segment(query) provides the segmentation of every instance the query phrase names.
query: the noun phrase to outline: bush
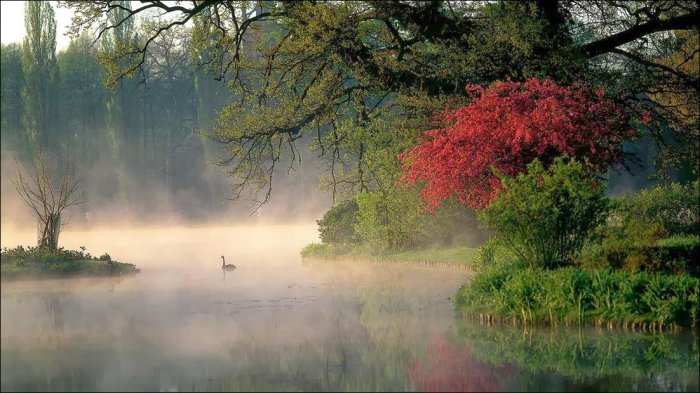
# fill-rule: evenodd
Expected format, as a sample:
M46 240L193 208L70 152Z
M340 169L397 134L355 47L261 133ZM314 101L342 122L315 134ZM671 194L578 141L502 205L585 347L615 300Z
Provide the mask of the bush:
M621 212L624 221L623 226L637 225L642 226L651 226L656 225L660 230L663 236L684 235L696 235L700 229L700 203L699 182L697 181L683 185L673 182L654 186L648 189L643 189L631 196L622 200Z
M420 225L424 229L419 242L421 246L447 247L476 247L489 239L494 234L481 226L476 216L476 212L472 209L461 203L454 197L443 202L440 207L433 211L429 211L420 216L420 220L426 222Z
M601 227L595 237L584 248L579 259L582 266L601 269L608 268L680 273L685 271L698 276L698 220L700 205L698 201L698 181L684 185L674 183L658 185L646 190L642 190L632 196L615 201L606 226Z
M321 259L328 258L332 258L335 254L332 246L328 244L316 243L311 243L303 248L300 253L302 258L317 258Z
M507 248L501 238L497 237L492 237L477 248L473 262L474 269L478 271L504 265L505 264L511 264L515 257Z
M34 247L30 246L26 248L23 246L18 246L12 249L3 248L1 256L2 263L10 263L21 264L26 262L51 263L63 261L70 262L84 260L97 260L98 258L93 257L90 253L86 253L82 250L67 250L61 247L53 251L45 247Z
M320 237L323 243L330 244L355 244L359 241L355 230L355 226L357 222L358 205L355 199L348 199L335 205L325 213L322 219L317 221L319 229Z
M698 235L684 236L678 235L671 237L659 240L653 244L640 247L637 251L641 263L634 266L640 270L653 271L671 273L682 273L686 272L693 275L698 275L698 262L700 259L700 239Z
M592 272L572 267L553 270L512 265L489 269L477 273L473 279L459 290L456 296L456 307L460 310L472 313L487 313L506 319L513 319L526 323L558 324L563 323L582 324L596 322L630 323L653 322L662 325L674 324L688 326L697 324L699 316L698 307L699 279L688 275L668 275L657 273L617 271Z
M604 197L605 183L586 169L584 165L576 160L561 157L556 159L547 170L537 159L528 165L528 171L514 178L500 177L503 189L488 207L480 211L478 215L488 226L496 230L518 257L533 267L543 267L550 268L570 263L583 246L585 241L596 227L604 221L608 207L608 200Z
M2 278L40 277L70 275L102 275L139 273L139 269L132 264L113 261L108 254L104 254L98 258L84 252L84 247L79 251L61 248L52 251L45 247L27 247L19 246L12 249L4 248L0 254ZM113 262L108 264L103 262Z
M417 192L411 190L407 191L392 187L387 191L376 190L359 194L356 198L358 206L358 221L355 228L362 242L376 253L401 250L418 246L425 231L426 220L421 219L421 216L429 214L422 209L420 197Z

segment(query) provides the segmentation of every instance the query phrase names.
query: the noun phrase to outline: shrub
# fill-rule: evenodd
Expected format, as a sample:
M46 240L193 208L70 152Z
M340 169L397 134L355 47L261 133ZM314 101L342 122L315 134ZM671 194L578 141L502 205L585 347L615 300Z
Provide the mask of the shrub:
M323 243L332 244L354 244L358 242L358 238L355 229L357 222L358 203L352 198L338 203L326 212L321 220L317 220L320 236Z
M585 240L590 236L594 228L604 221L608 207L608 200L604 197L605 183L588 171L584 165L576 160L559 157L547 170L537 159L528 165L528 171L512 179L501 175L502 190L489 206L478 213L479 218L496 231L505 241L518 257L533 267L537 266L549 268L569 263L582 248Z
M683 185L675 182L657 185L647 189L642 189L630 197L624 198L621 208L624 222L622 226L628 226L632 223L643 226L657 225L665 236L688 234L697 234L700 229L700 205L699 182L697 181Z
M492 237L477 248L473 263L475 270L483 270L508 263L512 263L514 256L507 248L501 238L497 237Z
M659 185L638 192L632 196L615 201L607 223L584 248L579 261L582 266L597 268L625 268L631 270L639 270L698 274L698 228L700 203L698 205L698 181L684 185L674 183Z
M421 206L420 196L413 190L403 190L391 187L386 191L377 190L361 193L356 197L359 210L357 223L355 229L362 242L375 252L379 253L388 250L395 251L418 246L422 237L426 230L425 226L426 222L421 216L428 214Z
M671 237L662 239L650 245L640 247L637 252L642 263L636 266L640 270L654 271L672 273L681 273L685 272L698 276L698 262L700 259L700 239L698 235L682 236L678 235Z
M51 250L45 247L34 247L30 246L26 248L23 246L18 246L12 249L3 248L1 255L2 263L15 263L20 264L28 262L49 263L64 261L71 262L83 260L97 260L89 253L85 253L82 249L81 251L73 250L67 250L62 247L55 250Z
M300 253L302 258L320 258L318 259L330 258L334 256L334 254L332 246L328 244L316 243L311 243L303 248Z
M429 211L419 217L420 221L426 221L421 225L423 231L419 240L420 245L425 246L457 246L476 247L489 239L492 233L481 226L476 216L476 212L472 209L453 198L446 201L438 208L434 211Z
M84 252L84 247L79 251L61 248L52 251L45 247L27 247L19 246L12 249L4 248L0 254L0 259L2 263L2 278L40 277L62 275L102 275L139 273L139 269L132 264L113 261L108 254L104 254L98 258ZM111 265L103 262L113 262Z

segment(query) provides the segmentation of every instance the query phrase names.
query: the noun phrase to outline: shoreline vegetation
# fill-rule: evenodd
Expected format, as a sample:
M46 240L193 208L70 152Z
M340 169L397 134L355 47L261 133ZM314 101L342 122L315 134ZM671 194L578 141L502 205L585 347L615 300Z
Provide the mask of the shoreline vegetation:
M699 279L688 274L674 275L659 273L608 270L592 271L577 267L550 270L533 268L517 263L510 266L483 266L483 248L458 247L415 250L375 255L357 252L335 253L324 244L312 243L301 251L302 260L322 263L347 262L444 267L464 269L474 273L453 298L455 310L464 320L490 325L543 326L588 326L600 329L649 332L676 331L686 327L698 327L698 311ZM454 260L459 256L465 257L458 261Z
M303 248L300 254L303 260L310 260L322 262L360 262L384 264L398 264L422 266L449 267L475 271L472 261L477 249L470 247L455 247L433 248L414 250L406 250L389 253L374 254L356 251L344 252L339 252L329 245L320 243L312 243Z
M81 246L81 250L67 250L61 247L53 251L39 247L30 247L18 246L11 249L4 247L0 253L0 280L5 281L83 277L97 277L120 276L135 274L141 272L134 264L115 261L106 253L98 257L85 252L85 248Z
M372 248L346 224L356 222L354 209L332 210L318 223L323 243L311 243L300 252L304 259L367 261L386 263L413 263L431 266L464 266L474 272L452 298L456 313L465 320L492 325L551 326L592 326L599 329L656 332L698 327L700 319L700 270L700 238L698 234L698 182L661 184L621 198L608 199L603 193L605 187L593 188L581 166L573 162L555 161L551 169L545 169L536 163L530 166L528 173L512 180L502 179L505 189L488 208L478 211L478 218L496 233L476 247L455 247L456 242L433 246L403 247L403 251L392 251L387 242L381 247ZM562 247L561 239L571 239L569 247Z

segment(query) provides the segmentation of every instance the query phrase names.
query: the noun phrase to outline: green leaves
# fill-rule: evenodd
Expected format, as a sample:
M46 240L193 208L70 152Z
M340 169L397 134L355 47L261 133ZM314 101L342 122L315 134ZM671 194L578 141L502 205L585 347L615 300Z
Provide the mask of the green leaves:
M492 228L496 230L518 257L530 265L549 268L570 263L594 228L604 222L609 203L604 195L605 183L597 176L591 173L581 162L566 158L557 158L547 170L538 159L527 166L527 171L514 178L499 176L503 189L488 207L478 212L479 218Z
M697 303L700 280L688 275L671 276L658 273L611 271L590 272L572 267L553 270L513 266L500 266L481 271L467 284L460 289L456 297L456 308L468 312L485 312L534 324L555 324L564 323L585 324L597 321L604 322L624 323L655 322L663 325L674 324L686 326L697 324L699 317Z
M25 25L26 33L22 49L22 63L25 79L25 83L22 89L22 96L24 109L23 118L23 124L29 139L31 149L35 152L48 146L52 129L52 123L56 115L56 102L53 96L55 92L57 75L56 56L56 23L54 10L48 1L37 1L25 3Z
M698 205L698 181L683 185L676 183L660 184L637 192L624 198L612 201L612 208L605 225L598 228L594 237L586 246L580 259L583 264L590 267L607 267L640 270L674 272L689 272L697 274L698 269L695 260L699 251L697 230L700 220L700 205Z
M328 211L324 215L322 219L317 221L319 228L320 237L323 243L328 244L341 245L339 246L356 244L359 240L356 233L355 228L357 221L357 217L358 205L355 199L348 199L335 205Z

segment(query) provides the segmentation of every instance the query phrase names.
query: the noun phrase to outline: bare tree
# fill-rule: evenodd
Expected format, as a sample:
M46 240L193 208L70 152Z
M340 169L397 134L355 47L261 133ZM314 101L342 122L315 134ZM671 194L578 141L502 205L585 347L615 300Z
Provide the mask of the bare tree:
M21 199L37 215L38 237L38 246L56 251L61 228L64 224L61 220L61 214L66 208L83 203L81 190L83 182L83 175L78 173L76 166L66 155L62 160L52 159L47 159L40 151L29 165L21 164L16 160L17 172L16 178L11 179Z

